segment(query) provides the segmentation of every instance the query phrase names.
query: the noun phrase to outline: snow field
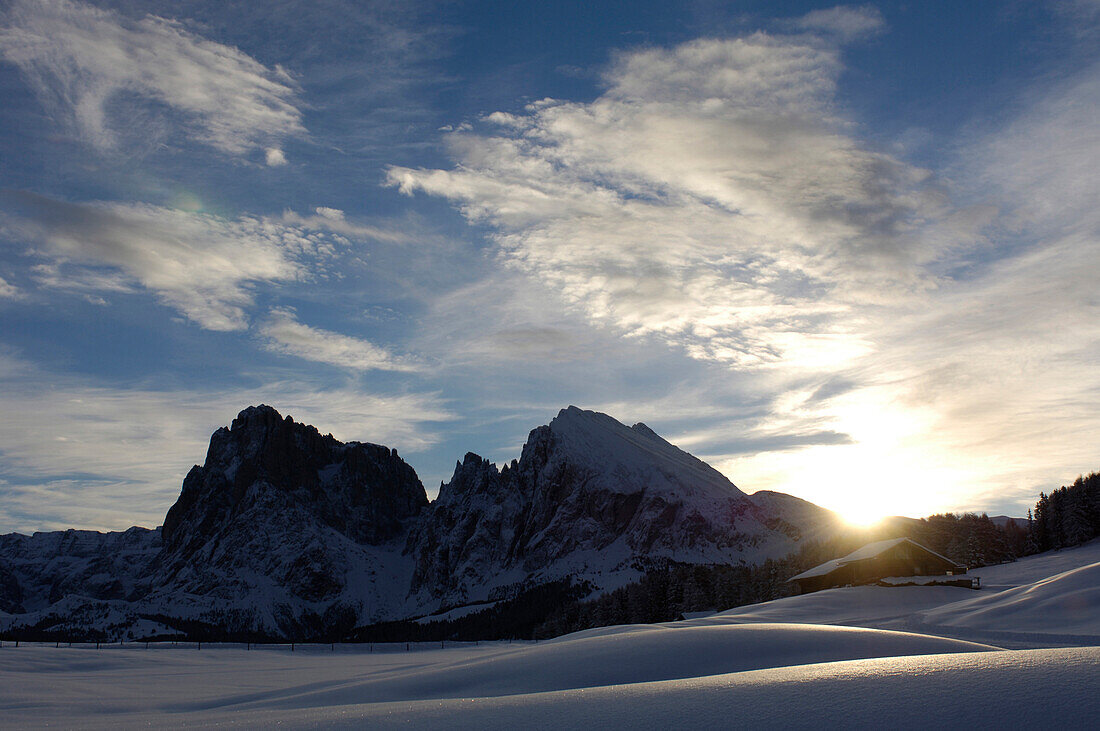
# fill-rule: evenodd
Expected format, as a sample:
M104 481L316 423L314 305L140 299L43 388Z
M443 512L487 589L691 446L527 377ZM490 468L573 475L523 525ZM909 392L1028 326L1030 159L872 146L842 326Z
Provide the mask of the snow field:
M7 645L0 650L0 709L5 725L150 723L169 726L195 712L217 714L218 721L248 717L259 710L304 713L318 709L452 699L488 698L708 677L759 669L871 657L984 651L996 648L947 639L887 631L802 625L739 625L703 627L639 626L623 631L569 638L549 643L514 645L494 643L473 647L386 653L309 651L292 653L285 647L248 652L241 649L179 647L79 649Z
M362 655L258 652L249 657L240 650L207 652L96 652L34 647L20 649L20 671L12 671L5 657L0 702L4 727L34 728L52 726L95 728L139 726L170 727L218 725L255 728L279 725L298 728L346 726L440 728L755 728L888 727L893 728L1058 726L1090 729L1100 709L1100 648L1072 648L899 656L776 667L684 678L471 697L442 697L429 700L373 700L368 690L372 683L389 683L388 691L373 698L423 691L425 672L436 668L432 658L401 655ZM447 669L458 682L465 666L454 658ZM738 634L743 628L729 627L722 630Z
M951 587L852 587L819 592L672 623L598 628L540 643L486 643L402 652L403 646L339 646L332 653L327 646L241 648L220 646L115 646L100 650L6 643L0 650L0 726L13 728L225 725L251 727L414 726L418 728L702 727L1023 727L1094 728L1100 701L1100 541L1081 548L976 571L986 588L979 592ZM1004 650L999 638L1026 638L1043 649ZM989 646L938 635L993 638ZM924 634L883 630L882 626L920 627ZM1051 649L1051 645L1075 643L1095 646Z

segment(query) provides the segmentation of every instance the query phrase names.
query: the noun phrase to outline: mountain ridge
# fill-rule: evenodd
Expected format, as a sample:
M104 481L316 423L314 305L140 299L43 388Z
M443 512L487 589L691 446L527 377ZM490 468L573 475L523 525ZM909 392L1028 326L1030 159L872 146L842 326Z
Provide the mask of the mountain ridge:
M250 407L212 435L204 464L191 468L162 528L130 534L135 558L129 568L114 559L116 538L87 539L99 547L82 558L46 533L20 539L0 535L0 622L0 626L92 628L82 615L111 615L115 631L166 632L190 623L224 627L230 635L303 636L325 631L345 632L357 625L408 619L450 607L497 601L553 582L575 583L598 593L632 581L654 566L687 563L755 562L789 553L807 536L829 531L828 511L773 497L758 503L709 465L668 442L643 423L628 427L607 415L570 406L548 424L532 429L519 458L501 468L469 451L431 502L414 470L390 447L362 442L341 442L262 404Z

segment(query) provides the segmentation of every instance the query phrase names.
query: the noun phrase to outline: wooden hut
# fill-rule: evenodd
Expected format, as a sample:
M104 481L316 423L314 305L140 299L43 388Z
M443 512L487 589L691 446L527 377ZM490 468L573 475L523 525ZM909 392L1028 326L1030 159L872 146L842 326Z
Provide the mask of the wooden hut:
M875 583L887 577L952 576L966 574L967 568L907 538L896 538L869 544L841 558L831 560L791 578L791 582L797 583L803 594L834 587Z

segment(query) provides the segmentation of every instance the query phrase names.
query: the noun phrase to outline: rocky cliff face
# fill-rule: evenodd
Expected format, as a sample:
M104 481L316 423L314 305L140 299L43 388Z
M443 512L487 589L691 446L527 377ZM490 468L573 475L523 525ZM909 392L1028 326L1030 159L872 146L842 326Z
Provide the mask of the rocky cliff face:
M265 405L243 410L228 429L223 427L213 434L204 466L194 466L183 482L182 494L165 518L164 533L166 551L185 554L236 523L260 501L272 499L301 506L319 522L358 543L376 546L398 536L407 520L420 512L429 502L415 471L397 455L396 450L373 444L341 443L330 435L322 436L315 427L297 423Z
M423 521L416 526L407 549L415 561L411 592L439 598L445 604L488 598L510 583L560 578L569 575L588 579L598 586L617 583L660 561L718 563L786 555L797 540L770 506L759 506L713 468L662 439L642 423L629 428L606 415L571 407L562 411L549 425L532 430L519 460L501 470L474 454L467 454Z
M409 524L429 504L423 486L412 468L388 447L354 442L345 444L264 405L243 410L231 426L214 432L204 465L194 467L185 479L179 500L168 512L164 526L164 549L154 565L157 589L148 597L168 606L177 594L214 598L255 615L255 622L274 632L296 626L305 614L316 615L320 623L337 615L352 623L379 618L402 592L389 581L399 559L400 546Z
M344 444L265 406L245 408L231 425L213 433L205 463L191 469L161 529L102 534L85 531L0 536L0 613L0 626L61 627L74 634L93 626L103 633L157 633L193 623L224 628L235 636L251 633L297 637L349 630L352 626L429 614L442 608L507 596L521 588L569 577L606 589L625 583L662 562L706 563L753 562L790 552L803 537L820 533L828 512L789 496L771 493L748 497L716 470L664 440L643 424L627 427L606 415L570 407L530 434L519 459L500 469L475 454L467 454L432 505L413 469L388 447L354 442Z

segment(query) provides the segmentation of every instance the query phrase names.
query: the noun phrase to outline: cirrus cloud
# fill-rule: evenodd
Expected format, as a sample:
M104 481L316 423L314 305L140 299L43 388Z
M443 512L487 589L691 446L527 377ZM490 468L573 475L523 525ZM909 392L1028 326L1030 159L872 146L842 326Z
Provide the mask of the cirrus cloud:
M693 357L753 367L775 364L812 368L841 366L869 350L854 326L860 307L890 303L936 285L929 268L960 239L925 235L928 229L957 225L941 192L929 181L929 174L862 144L835 108L834 95L840 69L839 48L818 38L757 34L730 40L699 40L670 49L647 49L619 55L606 75L607 91L591 104L545 100L528 105L520 115L500 112L487 116L485 133L453 132L448 138L458 165L449 171L390 167L387 181L405 194L423 192L453 200L470 220L491 226L502 261L551 285L588 318L633 337L652 336L682 348Z
M101 150L117 150L120 132L129 124L143 126L132 138L147 135L158 125L139 122L150 117L164 121L163 110L191 138L237 157L255 150L263 151L269 166L287 162L281 148L283 139L305 135L293 80L279 67L269 68L239 50L197 36L175 21L151 15L138 20L72 0L16 0L3 16L0 28L0 52L8 62L18 65L40 98L88 143ZM129 106L140 99L141 113Z
M139 286L156 294L159 299L205 329L225 331L246 329L248 322L247 308L253 303L252 287L258 284L306 280L319 274L319 263L335 253L335 244L323 236L269 218L244 216L235 219L138 203L69 203L26 192L11 192L3 196L21 210L21 215L7 215L3 221L7 239L30 244L33 252L48 259L40 270L42 284L92 291L132 292Z
M408 372L420 370L420 366L409 358L395 355L388 350L365 340L334 332L308 326L298 321L296 313L292 308L276 308L271 311L267 320L259 327L265 346L270 351L357 371L383 370Z

